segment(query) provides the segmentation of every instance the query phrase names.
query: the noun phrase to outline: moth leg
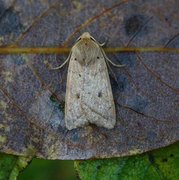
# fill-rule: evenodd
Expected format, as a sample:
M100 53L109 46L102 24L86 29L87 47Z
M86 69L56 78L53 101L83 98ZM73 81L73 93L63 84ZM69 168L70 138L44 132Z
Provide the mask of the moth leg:
M71 52L68 57L65 61L65 62L60 65L61 66L55 67L53 67L55 68L51 67L52 70L56 70L61 68L69 61L71 57Z
M109 58L105 57L107 61L111 63L114 67L119 67L117 68L125 67L125 65L116 64L112 62Z
M100 43L98 44L102 47L106 45L106 42L102 42L104 43Z
M105 46L108 42L108 38L106 38L105 42L101 43L98 42L98 43L101 47Z
M117 68L125 67L127 65L122 65L113 63L106 55L104 52L104 50L102 48L102 52L105 59L106 60L111 63L114 67L119 67Z
M119 88L119 85L115 74L111 68L111 66L110 66L108 61L106 61L107 66L109 69L109 70L112 74L112 76L116 82Z

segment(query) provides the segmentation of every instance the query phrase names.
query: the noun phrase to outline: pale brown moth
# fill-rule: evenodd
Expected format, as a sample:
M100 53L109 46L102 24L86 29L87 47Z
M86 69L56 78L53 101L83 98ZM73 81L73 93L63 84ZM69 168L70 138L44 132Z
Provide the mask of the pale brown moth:
M78 39L76 43L72 48L69 56L65 62L60 66L53 69L58 69L62 67L69 61L66 89L65 106L65 122L67 129L71 130L72 129L85 126L89 124L94 124L100 127L111 129L115 126L116 120L115 104L114 103L108 71L106 61L117 67L122 67L125 65L117 65L110 61L102 48L103 44L98 43L88 32L84 32Z

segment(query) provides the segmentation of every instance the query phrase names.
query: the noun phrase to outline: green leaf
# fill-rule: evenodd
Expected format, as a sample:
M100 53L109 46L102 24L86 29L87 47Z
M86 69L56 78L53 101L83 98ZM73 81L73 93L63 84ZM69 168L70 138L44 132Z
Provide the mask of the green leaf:
M30 164L23 172L19 174L18 179L19 180L60 180L58 179L67 180L77 180L76 175L75 177L75 172L73 164L74 164L73 161L55 160L47 160L34 158Z
M76 161L75 162L75 167L78 172L80 178L85 180L89 180L96 179L94 180L103 179L107 180L110 179L134 180L145 179L145 180L156 179L154 180L169 179L173 180L175 179L179 179L179 143L175 144L165 148L146 153L139 155L127 157L109 159L101 160Z
M20 171L21 171L27 166L29 162L32 158L33 157L23 157L5 154L0 154L0 180L8 179L11 180L15 180L17 177Z

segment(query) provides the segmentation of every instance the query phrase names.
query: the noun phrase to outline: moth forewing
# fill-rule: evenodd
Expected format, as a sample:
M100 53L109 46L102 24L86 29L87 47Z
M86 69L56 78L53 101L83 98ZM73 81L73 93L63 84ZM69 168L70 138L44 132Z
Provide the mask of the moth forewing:
M110 129L115 126L116 120L115 106L112 93L110 81L106 64L104 54L101 49L100 45L91 37L89 33L83 33L82 35L73 47L71 53L68 71L67 80L65 106L65 119L66 127L70 130L78 127L82 127L89 124L94 124L98 126Z

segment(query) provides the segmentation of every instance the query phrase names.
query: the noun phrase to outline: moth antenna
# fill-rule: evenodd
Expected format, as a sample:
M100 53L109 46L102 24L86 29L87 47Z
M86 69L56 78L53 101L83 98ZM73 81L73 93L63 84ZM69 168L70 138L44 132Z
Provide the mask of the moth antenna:
M53 67L55 68L51 67L52 70L56 70L61 68L70 60L71 54L71 52L68 57L65 61L65 62L60 65L61 66L55 67Z
M100 43L94 38L91 36L90 39L95 42L101 47L103 47L106 43L107 42Z
M113 63L106 55L107 54L105 54L103 49L101 49L104 57L105 59L106 60L111 63L114 67L119 67L117 68L125 67L127 65L122 65Z

